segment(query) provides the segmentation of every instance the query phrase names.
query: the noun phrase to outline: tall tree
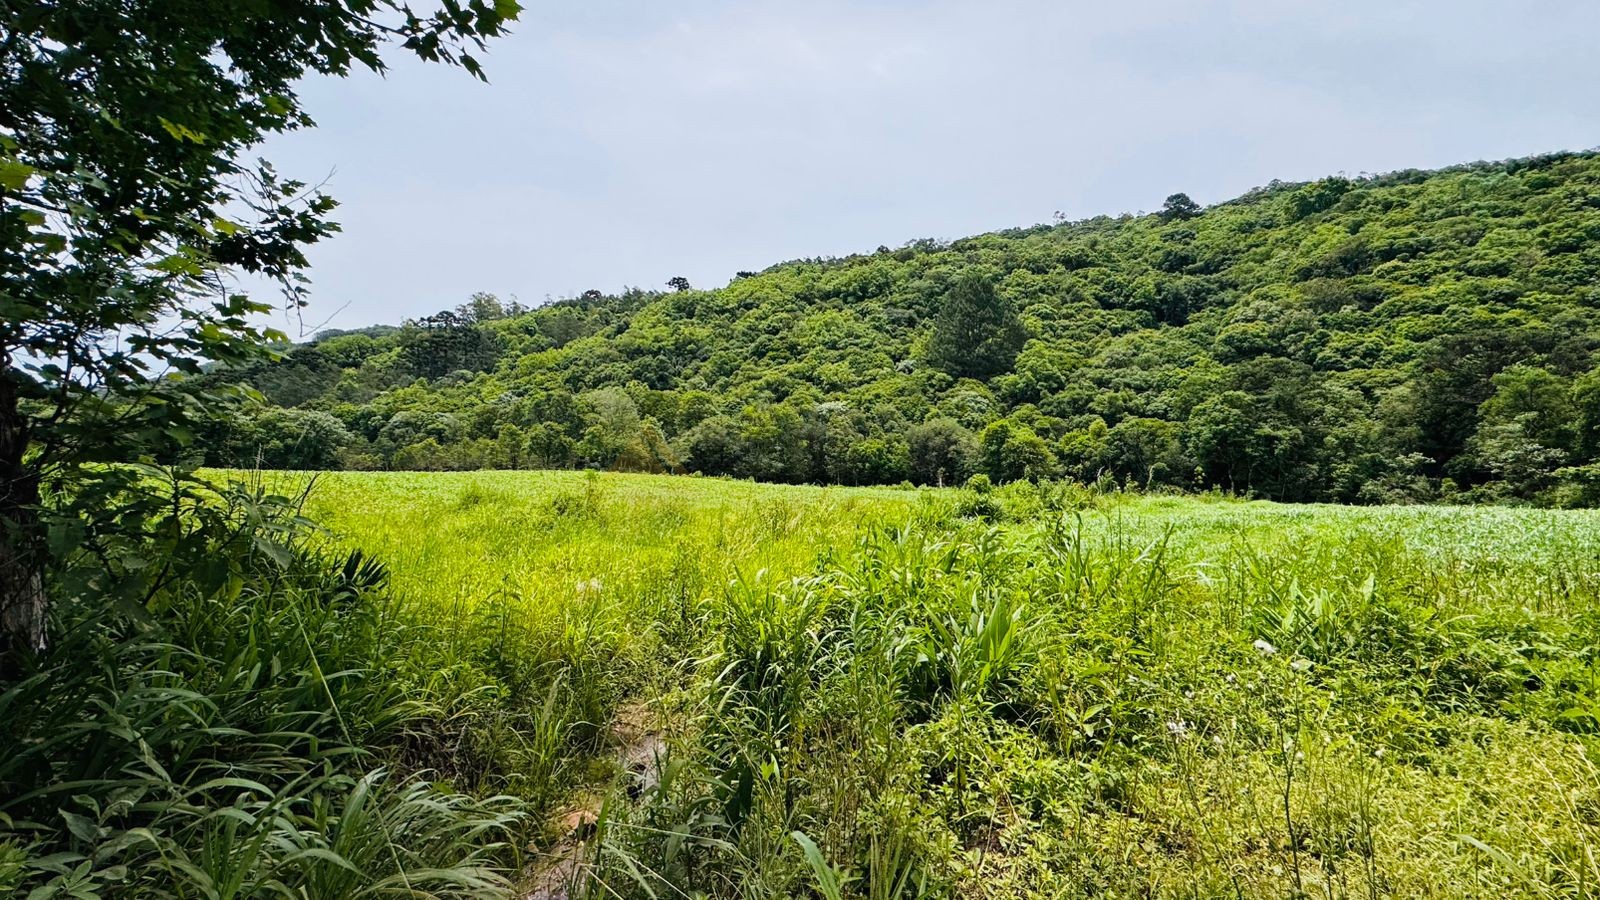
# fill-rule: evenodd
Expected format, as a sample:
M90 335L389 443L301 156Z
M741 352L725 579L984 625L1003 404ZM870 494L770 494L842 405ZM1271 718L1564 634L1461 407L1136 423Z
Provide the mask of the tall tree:
M1027 332L1010 301L997 291L992 278L977 272L969 272L959 278L942 300L927 347L928 358L932 364L957 378L967 377L984 380L1010 371L1027 338Z
M1543 368L1518 363L1498 373L1490 379L1494 393L1479 406L1480 430L1517 421L1523 422L1528 437L1549 448L1571 450L1576 442L1579 411L1573 400L1573 391L1565 380Z
M0 613L7 634L39 645L45 604L46 531L59 535L57 554L94 539L94 521L116 511L107 502L137 487L137 476L126 468L94 465L151 458L192 441L195 414L226 399L191 380L206 360L237 363L263 353L274 334L252 325L251 317L272 308L230 289L229 273L243 272L275 279L291 309L303 304L305 247L334 231L332 199L246 157L266 136L313 125L296 98L295 83L308 73L343 76L356 66L383 71L382 48L396 43L425 60L456 64L482 78L476 53L520 12L515 0L443 0L436 13L418 14L400 0L285 0L246 4L199 0L0 0L0 428ZM58 496L85 498L74 516L40 503L42 484Z
M977 451L976 441L971 432L952 419L942 416L910 427L906 433L911 470L914 479L921 483L941 486L960 483L972 472Z
M1179 221L1192 218L1201 212L1201 206L1185 193L1180 192L1168 196L1164 202L1160 215L1162 219L1169 221Z

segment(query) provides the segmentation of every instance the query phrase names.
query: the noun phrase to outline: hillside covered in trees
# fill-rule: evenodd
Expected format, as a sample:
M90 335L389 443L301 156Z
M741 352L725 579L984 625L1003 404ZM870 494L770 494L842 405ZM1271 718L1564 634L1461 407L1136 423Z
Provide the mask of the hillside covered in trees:
M589 293L529 310L480 294L461 307L394 327L322 334L270 363L210 371L204 378L249 382L268 405L216 427L205 443L211 464L296 468L449 469L563 467L696 472L784 482L950 484L981 473L996 481L1064 477L1200 489L1218 487L1286 501L1403 502L1447 498L1587 505L1600 497L1600 156L1562 154L1523 160L1269 186L1203 210L1180 193L1155 214L1064 222L945 242L926 240L846 258L790 261L706 291L675 278L664 292Z

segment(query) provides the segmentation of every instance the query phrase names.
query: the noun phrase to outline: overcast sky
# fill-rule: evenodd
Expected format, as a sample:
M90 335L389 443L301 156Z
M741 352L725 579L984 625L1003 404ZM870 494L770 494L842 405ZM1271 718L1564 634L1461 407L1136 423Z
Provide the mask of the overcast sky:
M1131 2L937 2L528 1L513 35L491 46L487 86L456 70L399 60L388 76L307 82L302 97L321 127L269 143L265 151L287 175L329 182L345 232L313 251L314 306L308 321L342 327L392 322L455 305L479 289L533 303L594 288L658 287L677 274L702 287L720 286L736 272L799 257L840 255L925 237L949 238L1046 221L1059 209L1071 218L1152 210L1175 190L1211 204L1267 182L1441 165L1600 145L1600 99L1595 70L1600 17L1597 0L1312 3L1271 0Z

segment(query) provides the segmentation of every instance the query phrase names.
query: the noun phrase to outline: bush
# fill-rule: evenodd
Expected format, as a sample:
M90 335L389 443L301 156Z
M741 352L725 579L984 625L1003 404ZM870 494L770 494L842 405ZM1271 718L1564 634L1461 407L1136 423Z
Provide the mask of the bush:
M998 520L1004 517L1004 507L995 495L992 482L986 474L980 473L970 477L955 504L955 514L962 517L990 520Z

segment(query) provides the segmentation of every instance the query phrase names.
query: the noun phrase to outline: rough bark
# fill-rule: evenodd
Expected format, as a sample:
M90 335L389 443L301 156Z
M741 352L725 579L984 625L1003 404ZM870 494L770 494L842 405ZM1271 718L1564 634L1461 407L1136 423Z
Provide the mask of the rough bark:
M36 651L44 649L46 599L42 581L42 555L38 525L39 475L27 466L26 455L29 433L27 418L19 407L16 385L9 370L0 370L0 651L9 647L26 647Z

